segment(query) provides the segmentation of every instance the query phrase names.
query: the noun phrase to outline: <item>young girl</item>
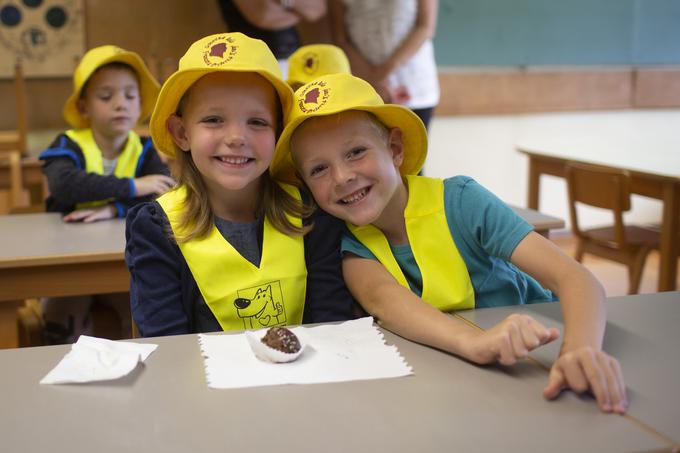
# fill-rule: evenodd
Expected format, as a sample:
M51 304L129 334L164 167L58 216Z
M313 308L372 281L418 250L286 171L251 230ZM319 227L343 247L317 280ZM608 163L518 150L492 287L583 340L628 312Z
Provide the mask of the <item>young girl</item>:
M151 119L150 128L155 144L160 151L176 159L178 187L157 200L132 209L127 218L126 260L131 273L131 303L133 318L142 336L151 336L222 330L252 329L283 325L349 319L352 315L352 300L341 276L339 243L342 225L325 213L314 216L312 222L301 222L309 210L307 202L295 187L273 183L267 172L282 125L283 115L292 101L292 92L283 79L277 61L264 43L239 33L228 33L205 37L192 45L180 61L178 70L164 84Z

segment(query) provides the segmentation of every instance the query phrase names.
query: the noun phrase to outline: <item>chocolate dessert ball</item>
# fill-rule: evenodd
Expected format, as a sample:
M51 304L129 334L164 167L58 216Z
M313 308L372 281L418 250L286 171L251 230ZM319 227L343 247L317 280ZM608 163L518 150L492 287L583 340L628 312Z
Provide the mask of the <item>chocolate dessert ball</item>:
M283 327L273 327L267 330L265 335L261 340L262 343L272 348L285 353L296 353L300 350L301 345L296 335L291 331Z

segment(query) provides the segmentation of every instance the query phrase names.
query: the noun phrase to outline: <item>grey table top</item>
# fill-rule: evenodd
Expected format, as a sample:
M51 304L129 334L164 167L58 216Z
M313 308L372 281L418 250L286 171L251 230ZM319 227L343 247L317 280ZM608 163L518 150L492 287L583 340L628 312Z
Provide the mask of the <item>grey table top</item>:
M680 372L680 292L659 293L609 298L607 302L607 322L603 349L620 361L624 375L630 403L628 414L648 425L680 446L680 388L678 384ZM520 312L530 314L546 325L563 329L560 305L555 303L529 305L518 307L505 307L457 312L464 318L485 329L495 325L511 313ZM547 367L551 366L559 351L560 342L556 342L533 351L530 355Z
M468 451L648 451L669 448L663 440L624 417L600 413L592 400L567 393L554 403L543 400L541 392L547 378L546 371L526 361L513 367L477 367L453 356L411 342L386 332L387 343L396 345L416 374L403 378L327 384L275 386L233 390L208 389L196 334L143 340L160 346L134 374L116 382L82 385L43 386L37 383L64 355L69 346L0 350L2 406L0 413L0 437L4 451L124 452L129 451L197 452L208 451L262 452L271 449L283 452L415 452Z
M125 219L115 219L87 224L83 223L64 223L59 213L38 213L34 214L8 215L0 216L0 268L71 262L89 262L115 259L123 260L125 244Z

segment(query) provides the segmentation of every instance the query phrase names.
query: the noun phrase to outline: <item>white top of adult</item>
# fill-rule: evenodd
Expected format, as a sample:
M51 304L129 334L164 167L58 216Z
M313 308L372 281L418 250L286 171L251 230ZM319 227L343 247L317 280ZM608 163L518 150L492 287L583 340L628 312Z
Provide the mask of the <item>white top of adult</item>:
M416 24L418 5L418 0L343 0L346 10L345 23L349 39L368 61L376 65L385 62L403 42ZM438 104L440 93L432 40L427 40L411 59L396 69L390 76L389 81L391 88L396 89L404 86L408 91L410 99L403 104L410 108L415 109L434 107Z

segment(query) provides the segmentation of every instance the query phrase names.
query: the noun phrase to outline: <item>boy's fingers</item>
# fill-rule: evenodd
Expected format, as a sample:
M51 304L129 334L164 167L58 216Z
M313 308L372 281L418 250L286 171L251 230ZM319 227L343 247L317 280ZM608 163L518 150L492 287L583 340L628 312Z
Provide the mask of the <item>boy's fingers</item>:
M553 366L550 373L548 385L544 388L543 393L544 398L549 399L553 399L558 396L565 386L564 376L558 366Z
M549 335L548 339L543 343L546 344L551 342L559 338L560 336L560 332L558 328L553 327L548 329Z
M508 332L505 332L498 336L498 360L500 364L507 365L513 365L516 361L512 345L512 341Z
M610 391L607 384L607 379L605 375L605 371L601 367L597 357L588 357L581 362L590 389L602 410L608 412L612 410Z
M603 373L605 378L609 395L609 400L612 410L619 412L624 412L625 410L624 395L620 388L617 373L613 365L613 359L603 353L599 353L598 356L599 366Z
M509 323L507 327L510 345L512 349L513 363L515 362L517 358L524 358L528 355L528 351L524 339L521 325L521 319L517 323L513 322Z
M614 358L610 356L610 365L612 370L615 375L616 379L616 384L619 390L622 400L618 409L618 413L624 413L627 408L629 403L627 397L625 383L623 378L623 374L619 362Z

